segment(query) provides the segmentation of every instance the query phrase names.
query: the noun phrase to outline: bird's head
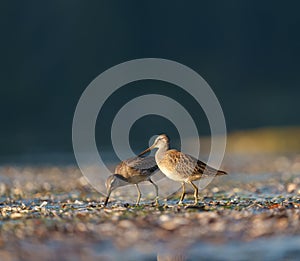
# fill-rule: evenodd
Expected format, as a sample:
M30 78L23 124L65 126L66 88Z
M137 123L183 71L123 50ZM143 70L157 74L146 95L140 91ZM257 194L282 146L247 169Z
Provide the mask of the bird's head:
M107 191L107 196L104 205L105 206L107 205L109 197L110 197L111 192L117 188L125 185L128 184L125 179L121 175L117 174L113 174L108 177L105 183L105 184Z
M158 136L155 140L152 146L151 146L137 156L141 156L145 154L155 148L161 149L159 148L167 147L168 149L169 145L169 139L167 135L166 134L162 134Z

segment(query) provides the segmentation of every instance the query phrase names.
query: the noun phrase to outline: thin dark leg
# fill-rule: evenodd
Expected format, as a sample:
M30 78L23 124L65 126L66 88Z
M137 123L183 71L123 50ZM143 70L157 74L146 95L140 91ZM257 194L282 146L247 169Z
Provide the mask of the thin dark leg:
M157 205L158 203L158 187L149 177L149 182L152 183L155 188L156 194L156 196L155 201Z
M135 184L138 192L138 196L137 200L136 205L139 205L140 200L141 196L141 194L138 184Z
M185 184L186 183L182 182L182 195L181 196L178 204L182 204L182 202L184 198L186 193L185 192Z
M198 188L192 181L188 182L193 186L194 190L194 197L195 199L194 204L196 205L198 202Z

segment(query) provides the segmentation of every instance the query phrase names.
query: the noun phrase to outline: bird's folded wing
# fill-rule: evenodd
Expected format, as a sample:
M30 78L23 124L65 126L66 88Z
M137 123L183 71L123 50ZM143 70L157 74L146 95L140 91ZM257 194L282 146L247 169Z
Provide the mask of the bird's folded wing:
M167 153L166 157L168 160L174 167L176 171L177 172L187 177L191 175L196 175L196 174L205 176L209 176L220 175L219 171L214 168L209 166L203 162L191 156L192 155L185 154L176 150L171 150L170 153Z

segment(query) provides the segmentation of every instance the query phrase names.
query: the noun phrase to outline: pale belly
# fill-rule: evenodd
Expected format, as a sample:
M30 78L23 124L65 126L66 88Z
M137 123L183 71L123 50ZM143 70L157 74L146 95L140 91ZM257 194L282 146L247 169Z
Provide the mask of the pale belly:
M176 181L181 181L179 182L185 181L185 178L182 177L175 171L170 170L170 168L166 168L162 165L158 164L158 166L162 173L166 175L168 178Z

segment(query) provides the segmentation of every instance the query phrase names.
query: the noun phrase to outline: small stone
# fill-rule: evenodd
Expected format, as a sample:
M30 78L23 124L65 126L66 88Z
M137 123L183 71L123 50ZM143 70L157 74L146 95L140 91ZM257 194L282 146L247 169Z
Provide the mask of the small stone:
M287 186L287 192L290 193L294 193L296 191L297 187L298 186L294 183L289 183Z
M133 224L134 223L128 220L121 220L118 225L120 228L128 229L132 229L131 228L136 226Z
M22 217L22 214L17 212L15 212L11 214L10 217L12 219L18 219Z
M218 187L214 187L212 190L213 193L218 193L219 192L219 188Z
M41 208L47 205L49 203L47 201L43 201L39 207L40 208Z
M76 225L76 229L81 232L86 232L87 230L87 228L85 224L81 222Z
M172 230L176 229L178 225L174 222L172 221L165 221L167 222L163 222L161 225L161 227L167 230Z
M159 218L160 221L165 222L170 220L170 217L167 215L161 215Z

